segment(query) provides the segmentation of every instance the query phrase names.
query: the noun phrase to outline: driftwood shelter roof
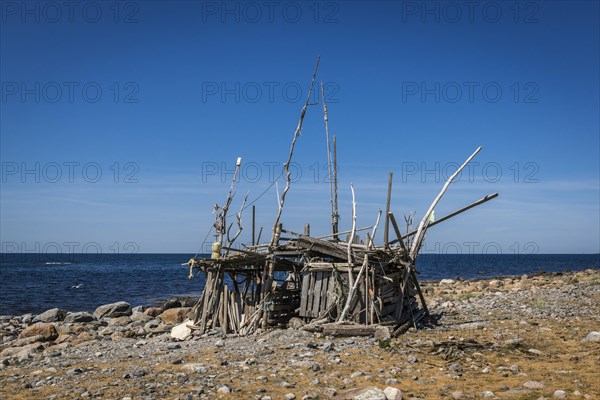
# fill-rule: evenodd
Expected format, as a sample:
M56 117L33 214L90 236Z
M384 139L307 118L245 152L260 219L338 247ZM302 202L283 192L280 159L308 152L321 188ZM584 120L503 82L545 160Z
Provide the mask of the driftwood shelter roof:
M432 217L434 209L452 182L482 148L478 147L446 182L415 229L412 229L412 218L405 218L406 226L403 235L391 208L392 173L390 172L384 213L380 210L372 227L356 228L356 206L354 189L352 185L352 229L343 233L338 230L337 169L336 139L329 136L327 106L322 95L329 172L330 176L331 233L323 236L313 237L307 224L303 233L286 230L280 221L291 182L289 167L305 116L315 84L319 62L317 61L306 100L302 108L283 173L286 185L279 199L279 205L268 242L260 242L262 228L257 238L255 228L255 206L252 206L252 243L243 244L243 249L233 247L242 230L242 213L245 208L247 195L235 216L236 226L228 221L234 187L241 164L241 157L236 164L236 170L224 205L215 205L215 237L210 258L194 257L184 264L190 267L190 278L196 269L205 275L205 286L201 296L194 308L189 326L202 332L219 328L225 333L248 334L273 326L304 325L303 329L339 334L371 333L383 327L396 336L428 315L426 301L418 282L415 264L427 230L448 219L496 197L497 193L489 195L435 221ZM381 221L383 224L383 243L378 245L373 242ZM361 241L356 234L365 230L365 240Z

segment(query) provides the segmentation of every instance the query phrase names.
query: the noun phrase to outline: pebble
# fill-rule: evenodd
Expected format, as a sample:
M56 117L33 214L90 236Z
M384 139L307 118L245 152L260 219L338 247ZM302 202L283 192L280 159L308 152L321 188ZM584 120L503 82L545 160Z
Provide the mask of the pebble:
M223 394L227 394L231 393L231 389L228 386L224 385L226 386L221 386L217 391L217 393Z
M599 342L600 340L600 332L596 331L592 331L583 339L582 340L582 341L587 342Z
M528 381L524 383L523 386L525 389L536 390L540 390L545 388L545 386L543 383L535 381Z
M561 390L555 390L553 394L553 397L557 399L565 399L567 398L567 394L565 391Z

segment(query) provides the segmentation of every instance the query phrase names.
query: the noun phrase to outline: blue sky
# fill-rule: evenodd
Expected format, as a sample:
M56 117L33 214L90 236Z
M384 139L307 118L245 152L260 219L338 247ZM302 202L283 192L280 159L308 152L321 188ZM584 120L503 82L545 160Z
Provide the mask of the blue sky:
M325 83L331 133L337 134L338 146L341 229L350 228L350 182L356 189L359 227L374 224L378 208L384 208L388 171L394 171L392 209L399 219L413 211L421 217L448 175L480 145L485 146L470 169L451 187L435 211L438 218L489 193L500 192L500 198L430 230L424 252L443 252L457 244L463 253L587 253L600 251L599 3L594 1L544 2L460 2L241 2L199 1L79 2L71 8L61 3L2 1L0 35L1 240L4 251L66 251L100 248L102 252L197 252L213 220L212 204L224 202L237 156L245 158L233 208L237 210L246 191L251 202L271 185L286 157L317 56L322 57L317 78ZM329 192L321 104L310 106L294 157L296 178L288 197L282 221L289 230L300 231L308 221L314 234L329 234ZM275 185L257 201L257 224L269 232L276 209ZM242 239L248 240L250 214L245 212Z

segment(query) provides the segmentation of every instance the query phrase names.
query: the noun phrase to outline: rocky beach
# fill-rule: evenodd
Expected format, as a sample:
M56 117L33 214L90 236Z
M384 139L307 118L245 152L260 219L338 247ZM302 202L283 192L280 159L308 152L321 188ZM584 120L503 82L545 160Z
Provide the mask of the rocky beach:
M203 398L282 399L471 399L475 398L540 399L597 399L600 394L600 270L586 271L484 279L427 281L422 284L433 320L396 338L390 338L387 329L377 330L375 337L336 337L313 332L296 319L285 329L277 329L243 337L224 335L219 329L200 336L183 325L195 299L172 299L157 307L132 307L124 301L101 306L92 313L51 309L39 315L0 316L0 399L63 399L86 398L127 399L199 399Z

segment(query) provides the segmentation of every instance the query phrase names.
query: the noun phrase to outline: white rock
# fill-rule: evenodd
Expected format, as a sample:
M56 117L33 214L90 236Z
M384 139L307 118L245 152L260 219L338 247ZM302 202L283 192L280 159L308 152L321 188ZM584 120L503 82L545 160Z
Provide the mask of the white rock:
M589 333L582 341L589 342L596 342L600 341L600 332L596 331L593 331Z
M454 280L450 279L442 279L440 282L440 284L454 284L455 282Z
M217 391L217 393L223 394L227 394L231 393L231 389L227 386L221 386Z
M553 393L553 397L557 399L566 399L567 397L567 395L565 391L561 390L557 390Z
M184 368L192 372L197 373L205 373L209 370L203 365L198 363L190 363L184 365Z
M481 397L486 398L490 397L494 397L496 395L493 392L489 391L485 391L481 393Z
M384 389L384 393L387 399L388 400L402 400L403 398L402 392L398 389L393 387L387 387Z
M523 387L527 389L534 390L538 390L546 388L544 387L546 386L542 383L535 381L528 381L523 384Z
M180 340L184 340L192 335L192 330L187 326L192 324L191 320L187 319L187 320L180 324L172 328L170 336L173 338Z

